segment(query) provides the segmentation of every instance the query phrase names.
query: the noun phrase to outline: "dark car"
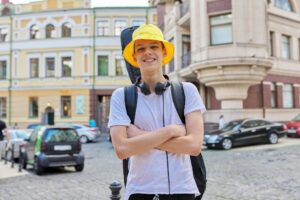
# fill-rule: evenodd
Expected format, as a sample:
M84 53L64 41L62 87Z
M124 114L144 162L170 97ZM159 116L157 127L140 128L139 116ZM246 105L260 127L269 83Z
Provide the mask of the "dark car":
M224 126L221 130L214 131L209 133L210 134L205 134L204 139L204 144L209 148L219 148L227 150L233 147L261 143L265 143L276 144L279 138L284 136L286 131L283 124L270 122L265 120L257 119L243 119L231 121Z
M34 166L34 169L38 175L42 174L46 168L51 167L55 167L74 166L76 171L82 171L84 167L84 156L81 152L81 144L79 136L74 128L59 126L43 126L38 129L35 129L28 140L28 143L25 148L23 154L24 162L23 166L26 170L27 164L30 164Z
M287 136L290 137L300 137L300 114L298 115L289 122L286 125L288 130L287 131Z

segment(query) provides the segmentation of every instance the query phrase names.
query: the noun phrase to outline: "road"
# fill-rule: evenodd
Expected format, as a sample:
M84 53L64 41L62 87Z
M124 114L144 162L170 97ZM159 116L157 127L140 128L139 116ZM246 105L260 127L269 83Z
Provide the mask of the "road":
M202 200L299 200L300 194L300 161L300 139L296 139L282 138L278 144L274 145L258 145L240 148L235 148L228 151L203 149L203 154L206 164L208 176L208 181L207 190ZM0 179L0 199L19 200L83 200L108 200L110 195L109 184L114 180L118 180L122 182L122 162L116 158L111 145L103 136L100 141L83 145L83 150L86 156L85 168L83 172L77 172L72 168L48 170L43 176L37 176L31 169L19 176ZM0 165L4 165L2 161Z

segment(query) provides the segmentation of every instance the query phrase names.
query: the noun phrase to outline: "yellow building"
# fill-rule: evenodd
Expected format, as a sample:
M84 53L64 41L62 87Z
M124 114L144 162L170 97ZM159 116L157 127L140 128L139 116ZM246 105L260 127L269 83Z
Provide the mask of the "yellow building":
M146 7L117 7L90 8L90 0L46 0L26 4L14 5L8 3L0 7L4 11L0 17L0 117L10 125L17 123L20 128L32 123L50 122L60 123L67 122L87 124L90 117L95 118L102 131L106 126L110 97L114 89L130 83L121 51L120 33L125 27L147 23L156 23L156 9Z

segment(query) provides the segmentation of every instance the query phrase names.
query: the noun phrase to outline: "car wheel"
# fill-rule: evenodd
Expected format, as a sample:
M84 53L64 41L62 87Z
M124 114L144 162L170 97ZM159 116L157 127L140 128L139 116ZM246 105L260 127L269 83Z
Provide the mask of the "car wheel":
M88 140L87 136L81 136L80 138L80 142L84 144L88 142Z
M41 166L38 161L38 159L36 156L34 163L34 169L37 175L42 175L42 174L44 171L44 167Z
M82 171L84 168L84 164L80 164L82 165L77 165L75 166L75 170L78 172Z
M228 150L232 148L232 143L231 139L227 138L225 138L224 140L223 138L222 145L223 149Z
M272 144L276 144L278 141L278 135L276 133L272 133L270 134L268 140L269 138L269 143Z

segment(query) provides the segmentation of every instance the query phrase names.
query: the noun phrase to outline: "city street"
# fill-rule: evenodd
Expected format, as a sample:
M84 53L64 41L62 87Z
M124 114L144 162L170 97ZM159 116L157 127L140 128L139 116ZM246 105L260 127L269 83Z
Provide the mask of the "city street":
M208 178L207 190L203 198L205 200L285 200L294 200L299 199L300 193L300 174L298 170L300 169L300 139L282 138L277 145L258 145L240 148L235 148L228 151L203 149L203 153L206 163ZM123 183L122 174L122 163L116 157L113 151L111 144L107 141L106 137L102 137L100 141L83 145L83 150L86 156L85 169L81 172L75 172L74 168L60 169L53 169L49 170L42 176L35 175L32 169L18 176L0 179L0 199L21 200L54 200L108 200L110 196L109 184L115 179ZM3 168L3 161L0 164ZM17 165L14 170L17 170ZM8 168L11 166L4 166Z

